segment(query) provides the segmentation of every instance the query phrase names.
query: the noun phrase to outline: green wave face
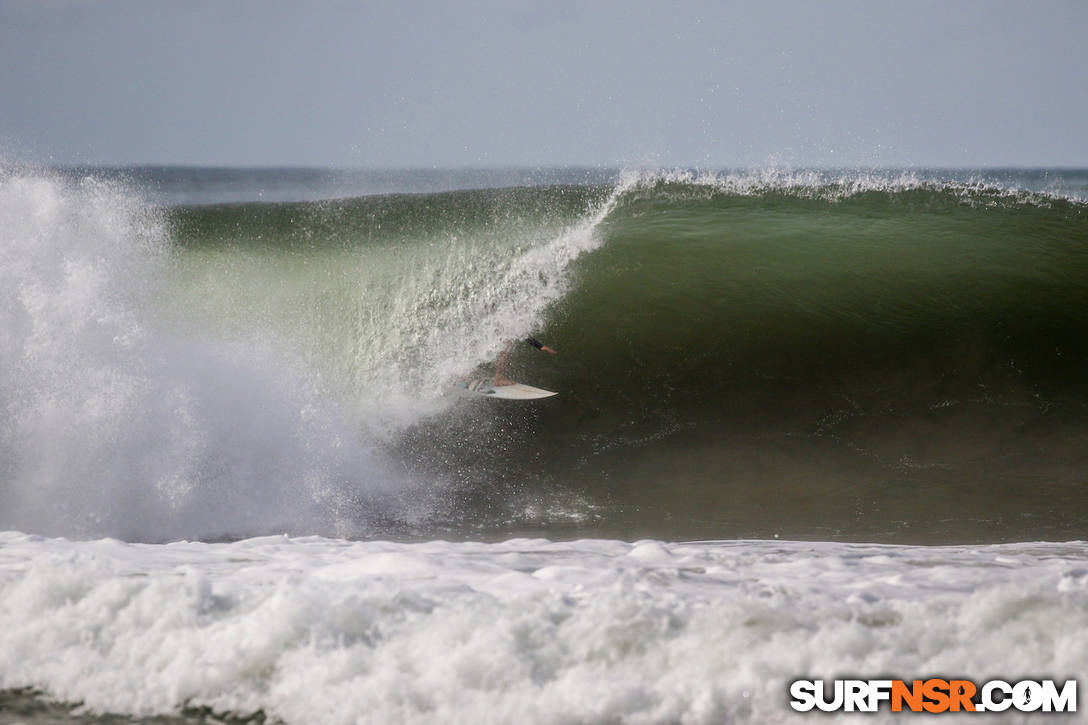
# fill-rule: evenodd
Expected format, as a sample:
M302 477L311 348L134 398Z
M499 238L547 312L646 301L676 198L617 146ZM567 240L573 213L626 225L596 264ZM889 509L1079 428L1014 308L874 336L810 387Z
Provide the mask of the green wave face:
M1082 537L1088 522L1088 495L1081 484L1088 448L1088 206L1052 196L963 183L755 180L656 176L625 181L614 187L548 187L369 198L324 203L195 207L173 211L174 271L165 306L177 325L262 345L314 372L320 386L356 412L360 427L381 431L409 468L460 485L465 519L498 531L569 526L572 533L698 538L770 535L930 541ZM523 382L561 392L556 398L526 406L448 397L456 381L489 371L506 340L532 334L561 351L557 358L515 347L510 370Z
M607 243L578 267L578 285L557 310L563 330L594 351L611 376L645 370L647 379L661 376L686 390L731 384L747 376L774 376L808 382L921 359L957 370L1007 364L1027 369L1038 382L1074 374L1086 351L1084 303L1088 300L1088 213L1083 205L1041 197L1021 197L985 190L930 188L852 192L837 186L747 193L689 185L661 183L628 193L601 227ZM627 350L635 351L621 367L612 362ZM588 344L604 332L611 344Z

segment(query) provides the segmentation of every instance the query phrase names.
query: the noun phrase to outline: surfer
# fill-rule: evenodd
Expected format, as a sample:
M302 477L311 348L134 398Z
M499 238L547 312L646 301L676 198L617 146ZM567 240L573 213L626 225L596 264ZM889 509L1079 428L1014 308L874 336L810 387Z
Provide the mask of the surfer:
M493 381L493 385L497 387L515 384L515 381L511 380L505 376L505 370L510 353L516 341L511 340L499 356L496 363L496 372ZM551 354L557 354L556 350L540 342L533 337L529 337L523 341L544 352Z

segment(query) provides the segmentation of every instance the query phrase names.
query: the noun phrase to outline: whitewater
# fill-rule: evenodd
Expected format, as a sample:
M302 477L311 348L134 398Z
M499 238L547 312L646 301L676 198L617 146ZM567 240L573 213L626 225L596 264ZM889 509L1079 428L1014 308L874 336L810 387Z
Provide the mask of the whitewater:
M762 723L804 718L789 708L788 683L800 678L1075 679L1088 670L1088 504L1082 482L1088 438L1087 218L1083 172L500 172L330 175L284 171L38 169L0 166L0 723L110 722L116 717L171 722ZM561 351L553 360L520 345L511 362L517 377L561 394L532 407L466 397L456 383L491 371L507 342L532 334ZM986 722L1028 722L1036 717L1010 710ZM856 719L887 723L904 717L886 711Z
M202 708L245 716L257 712L288 722L541 722L721 723L779 721L788 717L786 683L799 678L891 674L908 679L936 673L971 673L971 678L1085 672L1088 634L1083 622L1088 585L1084 543L931 548L753 541L690 543L516 540L493 544L432 542L415 544L265 537L228 544L177 543L155 546L104 540L82 543L9 533L0 538L3 628L0 638L0 685L45 688L52 697L82 704L83 711L150 715Z

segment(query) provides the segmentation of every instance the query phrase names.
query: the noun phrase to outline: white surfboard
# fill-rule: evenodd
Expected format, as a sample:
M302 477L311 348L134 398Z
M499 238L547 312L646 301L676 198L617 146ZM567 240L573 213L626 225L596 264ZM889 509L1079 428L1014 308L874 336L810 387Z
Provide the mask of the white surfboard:
M492 380L484 378L474 380L464 385L468 390L479 395L495 398L518 400L539 399L558 395L554 392L519 383L498 386L494 385Z

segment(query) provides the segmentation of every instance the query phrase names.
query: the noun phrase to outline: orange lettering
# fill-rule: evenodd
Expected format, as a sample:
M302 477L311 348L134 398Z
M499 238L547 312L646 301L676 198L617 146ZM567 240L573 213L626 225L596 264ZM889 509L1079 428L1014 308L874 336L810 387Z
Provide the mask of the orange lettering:
M976 693L976 686L971 681L965 680L951 680L949 684L950 698L950 709L956 712L960 711L961 706L964 711L975 712L975 707L971 699Z
M922 690L924 695L929 701L922 704L926 712L937 713L948 711L950 698L947 693L949 689L949 683L945 680L937 678L933 678L924 682Z
M891 708L893 712L901 712L905 700L911 711L916 712L921 711L923 701L921 684L922 686L922 681L918 680L913 680L911 689L907 687L905 682L901 680L895 680L892 685L891 702Z

